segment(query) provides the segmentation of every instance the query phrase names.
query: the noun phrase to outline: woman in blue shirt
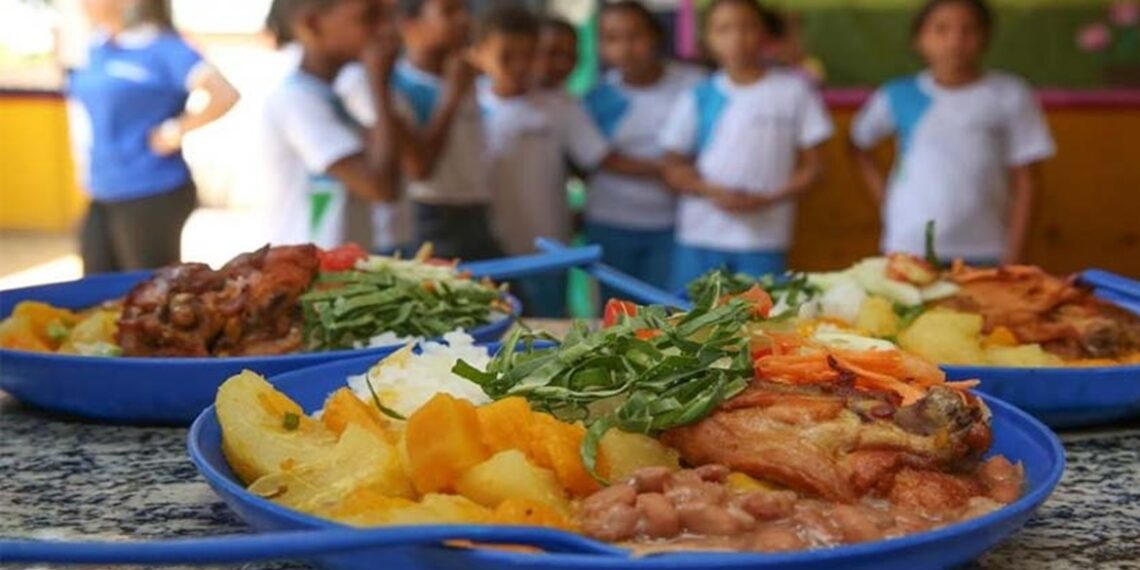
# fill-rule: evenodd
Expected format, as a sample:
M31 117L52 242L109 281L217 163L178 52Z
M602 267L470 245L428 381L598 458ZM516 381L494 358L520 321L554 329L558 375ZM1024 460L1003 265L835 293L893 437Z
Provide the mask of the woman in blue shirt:
M172 29L166 0L84 0L84 7L91 22L103 34L90 49L89 65L71 75L70 91L90 116L91 134L88 187L92 200L80 233L81 251L86 274L151 268L179 262L182 226L196 206L196 190L181 151L182 135L220 118L238 101L238 92ZM190 93L199 89L209 96L207 104L191 112L185 107Z

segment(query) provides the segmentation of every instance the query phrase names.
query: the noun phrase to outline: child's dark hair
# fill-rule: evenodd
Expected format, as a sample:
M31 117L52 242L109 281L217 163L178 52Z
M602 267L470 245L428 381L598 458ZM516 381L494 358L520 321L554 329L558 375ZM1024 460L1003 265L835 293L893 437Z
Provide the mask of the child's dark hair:
M265 20L265 28L271 35L276 48L282 47L292 42L294 38L287 12L288 6L291 2L288 0L273 0L271 4Z
M756 0L712 0L705 11L706 22L708 16L722 6L733 5L745 7L754 12L768 36L775 39L783 38L786 33L786 22L782 14L763 5Z
M622 12L632 14L641 19L658 41L659 43L663 43L666 39L666 32L662 23L644 4L637 0L619 0L612 2L603 3L599 16L603 17L608 13Z
M405 18L418 18L421 14L425 5L428 0L396 0L395 5L395 13L399 16Z
M564 18L551 15L543 18L540 25L540 30L543 32L551 31L552 32L564 33L577 39L578 35L576 27Z
M479 22L477 29L476 39L480 42L495 34L516 35L521 35L537 37L541 29L542 23L538 16L530 10L522 6L514 5L502 5L490 9L484 13Z
M912 22L911 31L912 38L916 38L921 32L930 17L935 10L946 5L957 4L969 8L973 13L987 40L991 34L994 24L993 12L985 0L927 0L916 14Z

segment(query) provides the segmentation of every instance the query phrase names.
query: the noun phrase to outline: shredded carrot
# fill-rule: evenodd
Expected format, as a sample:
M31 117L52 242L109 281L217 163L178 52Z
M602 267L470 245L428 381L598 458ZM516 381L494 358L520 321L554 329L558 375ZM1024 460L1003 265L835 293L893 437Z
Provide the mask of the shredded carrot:
M790 335L770 335L772 344L771 352L757 355L754 361L756 376L764 380L799 385L839 382L843 377L854 377L854 386L858 389L890 392L900 397L903 405L909 405L923 398L930 388L937 386L963 391L976 387L977 380L947 382L944 373L936 366L909 354L896 350L858 351L829 349L811 344L803 338Z

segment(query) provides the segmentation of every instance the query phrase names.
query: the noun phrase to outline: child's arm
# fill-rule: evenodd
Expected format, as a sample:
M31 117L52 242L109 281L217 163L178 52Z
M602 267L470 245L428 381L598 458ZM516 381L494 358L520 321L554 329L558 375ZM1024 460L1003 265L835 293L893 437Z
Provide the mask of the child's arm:
M431 177L446 144L452 124L461 105L472 89L476 75L474 68L460 55L455 55L448 60L445 72L445 83L444 96L438 112L434 114L429 123L421 131L404 126L407 143L403 152L403 163L409 177L414 180L423 180Z
M1015 264L1021 262L1028 235L1034 199L1040 184L1040 171L1037 162L1025 165L1014 167L1010 170L1012 199L1007 240L1007 250L1002 260L1002 264Z
M663 178L664 163L661 161L635 158L616 152L612 152L600 163L599 168L613 173L627 176L659 180Z
M365 133L366 138L364 152L346 157L332 164L327 170L328 174L343 183L348 191L368 201L395 201L399 194L399 157L400 122L395 112L391 94L390 81L393 68L399 53L399 44L394 34L383 34L363 54L362 61L367 69L377 120Z
M819 182L822 178L824 169L819 145L800 150L796 168L788 182L784 187L774 193L760 194L737 192L732 192L718 201L718 205L727 210L747 212L755 211L767 208L788 200L798 199Z
M872 199L877 206L881 206L886 197L886 175L880 168L871 150L861 148L854 144L850 144L849 148L860 175L863 180Z
M668 185L682 193L714 198L727 194L728 190L718 185L713 184L702 178L691 157L678 153L668 152L664 160L664 179Z

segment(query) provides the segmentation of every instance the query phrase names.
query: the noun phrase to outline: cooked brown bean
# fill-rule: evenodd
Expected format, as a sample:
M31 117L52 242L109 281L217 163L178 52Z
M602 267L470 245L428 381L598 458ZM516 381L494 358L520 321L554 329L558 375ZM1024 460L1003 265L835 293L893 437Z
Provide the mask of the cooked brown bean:
M677 510L669 499L658 493L647 493L637 496L636 507L642 516L642 529L649 538L668 538L678 535L681 531L681 522Z
M749 530L755 527L757 519L736 505L730 504L725 507L728 514L738 521L743 530Z
M584 500L581 505L581 510L585 513L592 513L606 510L611 506L615 504L620 504L628 506L634 505L637 497L637 493L631 485L622 483L605 488L595 493Z
M728 536L739 533L743 530L741 523L724 508L710 504L700 506L688 505L679 505L677 509L682 526L691 533L713 536Z
M666 482L670 477L673 471L666 467L647 467L638 470L633 473L632 478L633 484L639 493L660 493L664 491Z
M789 491L760 491L743 495L734 501L740 508L758 520L762 521L779 519L791 515L794 509L797 498L796 493Z
M807 547L808 543L792 530L785 527L768 525L753 533L753 548L758 551L771 552L783 552L800 550Z
M723 465L712 464L699 467L694 470L701 479L708 482L723 483L731 472L729 468Z
M841 504L835 506L831 513L831 518L837 524L845 542L852 543L872 541L882 538L882 531L879 526L879 522L876 517L866 509L854 506Z
M609 507L591 512L590 516L582 518L582 529L587 535L600 540L613 542L631 539L636 535L641 515L637 508L623 503L611 503Z
M694 471L682 471L672 475L665 483L665 494L676 506L689 505L717 505L723 503L727 495L727 490L725 486L704 481Z

